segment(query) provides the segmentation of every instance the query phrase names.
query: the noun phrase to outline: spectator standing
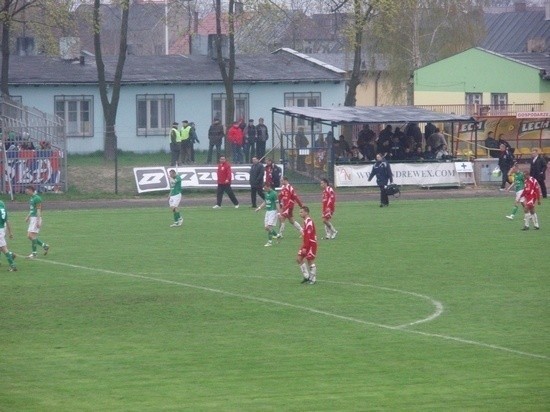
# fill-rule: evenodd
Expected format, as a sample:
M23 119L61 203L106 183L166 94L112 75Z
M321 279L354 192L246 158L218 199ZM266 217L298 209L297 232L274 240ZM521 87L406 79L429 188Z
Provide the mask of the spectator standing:
M374 140L375 138L375 134L370 128L368 124L364 124L362 130L359 132L357 140L357 146L359 150L364 157L368 157L367 153L368 147L367 149L368 144L371 139Z
M524 219L524 226L521 230L529 230L530 225L530 221L532 221L535 230L540 229L538 218L538 216L535 210L535 201L539 206L541 203L541 190L540 186L535 178L531 176L529 171L525 171L525 186L523 191L524 205L524 210L525 214Z
M249 174L251 190L251 204L253 208L257 208L257 196L265 200L263 189L264 181L264 167L262 163L258 159L255 155L252 158L252 165Z
M221 156L219 160L217 171L217 198L216 205L212 206L215 210L221 207L224 192L226 193L236 208L239 208L239 203L231 187L232 177L231 164L227 162L225 156Z
M192 145L190 137L191 126L187 120L183 120L181 130L180 128L181 142L181 156L182 164L188 164L191 160L191 155Z
M173 122L172 127L170 133L170 147L171 157L170 166L176 166L179 161L181 148L181 143L180 134L178 128L179 124L177 122Z
M36 192L35 188L31 185L26 187L26 194L30 196L29 203L29 212L26 218L26 222L29 224L27 234L28 239L31 240L31 254L26 257L29 259L34 259L37 255L37 246L41 246L44 251L44 255L47 255L50 248L50 246L38 238L39 231L42 225L42 199Z
M530 168L530 175L537 180L541 189L541 193L543 198L547 198L547 190L545 182L546 173L547 169L547 162L545 158L540 154L539 148L533 148L531 151L532 158Z
M296 230L301 231L302 229L299 223L295 221L293 214L295 204L298 204L301 208L303 205L293 186L290 183L288 177L284 176L282 180L283 185L279 194L278 197L281 204L281 210L279 216L280 220L279 237L283 237L284 232L286 224L286 219L290 222Z
M423 138L422 133L419 126L417 122L410 122L412 123L408 123L405 129L405 135L408 140L412 140L413 141L408 143L414 143L415 146L419 145L422 146L422 136ZM411 149L413 148L412 144L411 146L410 144Z
M169 206L172 211L173 215L174 222L169 227L176 227L181 226L183 222L183 218L179 210L179 206L181 201L182 195L182 183L181 176L176 174L176 170L172 169L169 171L170 181L170 188L171 186L169 197Z
M260 117L258 120L258 124L256 127L257 142L256 143L256 155L262 162L266 152L266 144L269 138L269 134L267 126L264 123L264 119Z
M316 280L316 268L315 261L317 250L317 241L315 224L314 223L310 216L310 209L306 206L301 206L300 215L303 219L302 240L301 246L298 252L297 261L303 277L302 283L315 284Z
M216 158L219 159L221 152L221 148L223 140L225 134L224 129L220 122L220 120L216 118L213 122L208 131L209 147L207 157L207 164L211 164L212 160L213 150L215 146L216 149Z
M9 251L6 240L6 233L11 240L13 236L10 223L8 219L8 214L7 210L3 201L0 201L0 251L5 255L9 265L8 269L10 272L17 271L17 268L14 262L16 256L13 252Z
M393 176L390 165L385 159L381 153L376 154L376 161L369 176L368 181L371 181L375 177L378 186L380 190L380 207L385 207L389 206L389 200L388 195L386 190L388 183L393 183Z
M500 148L498 164L501 172L501 185L500 190L504 191L506 187L506 183L508 182L508 174L510 170L514 163L514 157L511 152L509 148L504 143L500 143Z
M350 156L351 149L349 144L346 140L344 135L340 135L335 149L335 153L337 160L348 160Z
M272 246L274 237L277 238L278 234L274 228L277 222L277 217L278 205L277 194L273 188L266 182L264 186L265 195L264 200L255 210L257 212L265 206L266 210L264 221L264 227L267 232L268 236L268 242L263 246L267 247Z
M245 163L249 163L252 157L256 155L256 150L257 134L256 127L253 119L249 119L248 125L245 128L243 132L245 141L243 146L245 159Z
M281 184L281 174L282 172L280 167L274 163L271 158L266 158L265 175L265 180L274 188L278 188Z
M228 130L228 136L227 136L232 148L232 157L234 162L238 164L242 163L243 159L242 149L244 136L243 134L243 130L240 128L239 123L235 122Z
M391 139L393 135L393 129L391 125L386 125L386 126L379 134L379 136L377 144L378 152L380 152L386 154L390 151L389 150L391 143Z
M435 132L431 134L428 138L427 145L431 147L433 152L434 151L442 145L447 145L447 143L445 139L443 134L441 133L439 128L435 127Z
M338 233L332 223L332 218L334 214L335 209L336 197L334 189L326 178L322 178L320 184L322 191L322 217L326 234L325 239L334 239Z
M499 145L498 141L494 138L494 135L492 131L489 131L486 138L484 143L486 148L488 149L488 153L490 157L494 158L498 158L499 156ZM495 149L493 150L490 149Z
M308 147L309 143L307 138L304 133L304 127L299 127L297 132L295 136L295 146L298 150L297 157L297 171L306 171L305 156L304 154L300 154L300 150Z
M190 142L190 159L193 164L195 161L195 151L194 144L196 143L200 143L196 130L195 122L191 122L190 125L190 138L189 136Z
M433 123L429 122L425 125L424 132L424 136L426 144L428 144L429 137L433 134L436 133L436 127Z

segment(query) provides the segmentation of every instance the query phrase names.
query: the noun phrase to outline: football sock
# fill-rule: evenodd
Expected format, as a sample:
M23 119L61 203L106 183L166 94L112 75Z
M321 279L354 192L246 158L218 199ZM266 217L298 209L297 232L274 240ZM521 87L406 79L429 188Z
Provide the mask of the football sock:
M270 233L271 235L276 237L277 235L277 233L273 228Z
M13 253L9 251L6 253L6 257L8 262L10 266L13 265L14 261L13 260Z
M304 278L307 279L309 278L309 274L307 266L307 264L305 262L300 265L300 267L301 271Z
M535 214L531 215L532 217L533 223L535 227L538 227L539 226L538 217L537 213L533 213Z
M511 213L512 216L516 216L514 215L516 214L518 210L518 206L514 206Z
M42 247L44 244L41 240L37 238L36 241L37 244Z
M35 239L34 238L31 242L31 248L33 253L35 253L37 250L37 240Z
M331 232L333 233L337 231L336 230L332 223L330 222L328 222L329 227Z
M524 223L525 227L529 227L530 215L529 213L526 213L524 217Z
M173 214L174 218L175 223L176 222L180 219L181 215L180 212L174 212Z
M330 235L330 231L329 227L325 224L325 226L324 227L326 236L329 237Z
M284 231L285 227L285 223L284 222L280 224L279 233L282 235Z
M294 221L293 225L298 231L302 231L301 225L296 221Z
M315 280L316 278L316 266L317 265L313 264L309 267L310 279Z

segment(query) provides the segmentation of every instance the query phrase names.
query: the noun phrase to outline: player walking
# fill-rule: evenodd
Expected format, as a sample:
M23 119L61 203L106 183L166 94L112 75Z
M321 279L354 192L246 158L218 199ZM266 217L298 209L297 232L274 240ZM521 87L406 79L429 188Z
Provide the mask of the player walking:
M51 246L38 239L38 234L42 225L42 199L36 192L35 188L31 185L26 187L26 193L31 196L29 200L29 213L26 218L26 222L29 222L27 236L31 241L31 246L32 250L31 254L26 257L31 260L37 256L37 245L41 246L46 256Z
M303 219L304 223L303 225L302 244L299 251L298 250L297 262L300 268L303 278L302 283L315 284L316 282L316 268L315 261L317 250L317 242L315 225L309 214L311 210L306 206L302 206L300 210L300 215Z
M8 220L8 214L4 202L0 201L0 251L5 254L9 265L9 271L17 271L16 264L15 266L14 260L16 257L16 255L8 250L7 243L5 238L6 232L11 240L13 236L10 224Z
M298 231L302 231L300 224L296 222L293 216L293 210L296 203L300 207L304 206L303 205L295 190L288 180L288 177L284 176L282 180L282 185L281 190L278 197L281 204L281 211L279 215L280 221L280 225L278 238L283 238L283 233L285 229L285 223L287 219Z
M522 200L522 196L525 184L525 180L523 172L520 171L517 163L515 163L508 174L508 180L513 183L508 187L507 192L513 187L515 191L515 203L513 208L511 214L506 216L507 219L513 220L521 204Z
M264 201L254 210L257 212L265 206L266 210L264 221L264 227L268 234L268 242L263 246L268 247L273 246L273 238L278 236L278 235L274 228L277 222L278 203L277 194L273 188L267 181L264 185Z
M338 232L333 225L331 221L333 215L335 210L336 195L334 190L326 178L322 178L320 184L323 191L322 196L322 217L326 234L325 239L334 239Z
M535 178L531 176L529 171L525 171L525 186L523 192L525 217L524 218L524 226L521 230L529 230L530 220L534 221L533 222L534 228L536 230L540 229L538 220L538 216L535 210L535 200L539 206L541 203L541 189L539 184Z
M173 168L169 172L171 188L169 198L169 206L173 213L174 224L173 222L169 227L176 227L181 226L183 222L183 218L179 210L179 206L182 198L182 183L181 176L176 174L178 173Z

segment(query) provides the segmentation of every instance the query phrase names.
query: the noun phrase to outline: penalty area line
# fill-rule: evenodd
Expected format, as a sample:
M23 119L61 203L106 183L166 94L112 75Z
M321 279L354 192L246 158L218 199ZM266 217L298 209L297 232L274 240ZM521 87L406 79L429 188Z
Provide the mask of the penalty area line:
M405 328L411 324L396 326L392 326L336 314L329 312L312 308L281 301L236 293L208 287L142 275L84 266L49 260L37 260L43 262L55 265L68 267L113 275L126 277L177 286L186 287L227 296L235 297L248 300L301 310L316 314L364 325L377 327L384 329L419 335L432 338L437 338L460 343L514 354L534 358L549 360L549 356L527 352L505 347L441 334L419 331ZM377 287L384 290L389 290L400 291L392 288ZM423 295L419 295L412 292L405 293L415 295L426 297Z

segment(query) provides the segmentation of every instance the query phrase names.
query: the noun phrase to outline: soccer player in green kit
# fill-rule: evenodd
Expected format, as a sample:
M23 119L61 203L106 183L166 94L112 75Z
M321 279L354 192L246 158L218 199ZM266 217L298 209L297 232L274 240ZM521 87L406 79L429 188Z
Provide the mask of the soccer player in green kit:
M5 254L8 261L9 267L9 272L18 271L14 262L16 255L8 250L7 243L5 238L6 232L10 239L13 237L11 227L8 220L8 214L4 202L0 201L0 251Z
M26 222L28 222L28 237L31 241L32 253L26 258L31 259L37 257L37 245L42 247L44 251L44 255L47 255L50 248L50 246L38 238L38 234L42 225L42 199L36 192L35 188L31 185L26 187L26 194L30 195L29 206L29 213L26 218Z
M174 223L171 224L170 227L176 227L181 226L183 222L183 218L179 210L179 205L181 201L182 195L182 183L181 176L177 175L176 171L173 168L169 171L171 187L169 198L169 206L173 213Z
M514 163L508 174L508 179L512 184L508 188L508 192L513 186L516 194L515 199L515 203L513 208L511 214L506 216L508 219L513 220L517 212L519 207L522 203L523 192L525 185L525 179L524 174L519 168L517 163Z
M270 184L266 182L264 185L264 192L265 200L254 210L257 212L261 210L264 206L266 208L266 212L264 220L264 227L268 234L268 242L264 246L268 247L273 245L273 237L277 237L278 235L274 228L277 223L278 213L278 196L276 192Z

